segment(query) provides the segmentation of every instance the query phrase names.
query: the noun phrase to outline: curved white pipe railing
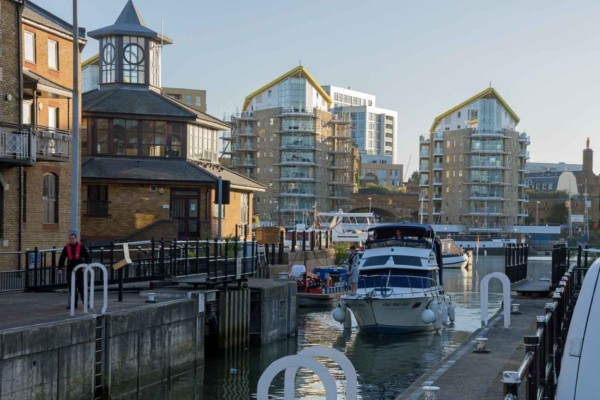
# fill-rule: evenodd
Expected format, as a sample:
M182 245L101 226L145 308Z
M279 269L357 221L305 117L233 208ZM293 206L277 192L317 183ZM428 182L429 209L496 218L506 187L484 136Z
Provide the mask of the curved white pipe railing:
M502 283L503 288L504 316L504 327L507 328L510 326L511 304L510 290L511 288L509 279L506 274L499 272L492 272L484 277L481 281L480 297L481 317L482 326L487 326L488 318L488 307L489 281L493 278L498 278Z
M94 293L95 275L94 268L100 268L103 273L103 304L101 314L105 314L107 309L108 301L108 273L106 267L100 263L95 263L87 264L83 263L76 266L73 270L71 276L71 294L70 315L74 317L75 299L77 289L75 285L76 281L76 271L80 269L84 269L83 276L83 312L88 314L88 309L94 307ZM88 274L90 275L91 280L88 288ZM89 292L89 299L88 296L88 290Z

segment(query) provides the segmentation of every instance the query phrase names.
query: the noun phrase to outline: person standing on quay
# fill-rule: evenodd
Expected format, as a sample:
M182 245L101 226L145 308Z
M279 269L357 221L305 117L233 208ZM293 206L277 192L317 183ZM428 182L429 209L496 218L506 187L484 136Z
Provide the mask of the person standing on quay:
M78 297L77 293L78 291L83 303L83 270L79 269L76 273L76 279L75 288L71 288L71 275L74 268L81 263L89 263L89 256L86 247L80 242L79 242L75 233L69 233L69 241L63 249L59 259L58 268L61 272L64 267L66 260L67 264L67 274L66 278L69 289L69 299L72 290L76 290L75 295L75 306L77 309Z
M349 269L349 273L350 275L349 280L352 294L356 294L357 290L359 275L359 270L358 265L359 259L358 254L354 245L353 244L350 248L351 253L348 261Z

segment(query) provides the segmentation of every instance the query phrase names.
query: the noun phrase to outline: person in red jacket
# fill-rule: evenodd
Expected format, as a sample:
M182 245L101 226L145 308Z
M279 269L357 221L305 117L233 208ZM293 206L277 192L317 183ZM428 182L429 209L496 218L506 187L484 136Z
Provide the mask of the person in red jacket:
M79 292L79 297L83 300L83 269L79 269L76 273L76 281L75 288L71 288L71 275L74 268L81 263L89 263L89 256L86 248L82 243L77 240L76 234L70 233L68 242L63 249L58 264L59 271L63 269L66 261L67 263L67 275L66 277L69 288L69 300L70 296L71 290L76 290L75 299L75 307L77 308L78 299L77 292Z

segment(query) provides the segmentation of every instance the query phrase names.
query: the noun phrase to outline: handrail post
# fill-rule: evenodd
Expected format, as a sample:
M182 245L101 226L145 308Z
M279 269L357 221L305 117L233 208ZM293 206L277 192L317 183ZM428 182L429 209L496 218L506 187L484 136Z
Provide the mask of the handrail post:
M271 246L272 251L271 254L271 265L275 265L275 243L272 243Z
M294 230L296 229L292 230L291 251L291 252L295 252L296 250L296 230Z

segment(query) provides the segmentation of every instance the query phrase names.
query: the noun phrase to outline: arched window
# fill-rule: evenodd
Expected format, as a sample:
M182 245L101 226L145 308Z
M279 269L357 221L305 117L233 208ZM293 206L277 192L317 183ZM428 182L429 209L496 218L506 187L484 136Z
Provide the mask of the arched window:
M43 174L43 224L53 224L58 223L58 176L53 173Z

